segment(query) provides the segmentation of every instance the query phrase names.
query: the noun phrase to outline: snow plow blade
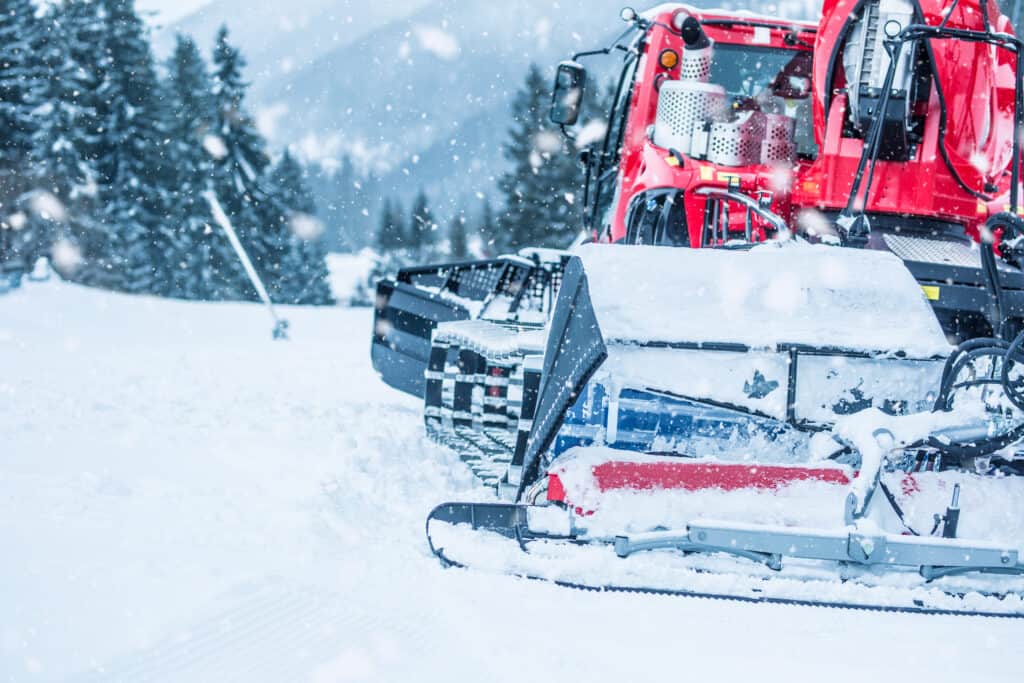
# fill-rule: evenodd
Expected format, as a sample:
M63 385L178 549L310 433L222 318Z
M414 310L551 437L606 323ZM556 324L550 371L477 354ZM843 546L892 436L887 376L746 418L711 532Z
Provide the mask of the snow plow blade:
M918 287L897 258L887 254L802 245L766 246L747 251L670 250L648 247L583 247L567 262L551 318L534 351L518 336L482 321L446 323L436 329L424 403L428 434L458 449L474 435L506 444L504 494L516 500L544 474L545 466L573 447L603 445L641 452L656 450L691 456L727 455L746 444L779 451L774 457L792 461L807 458L814 433L827 430L840 417L874 405L894 413L927 409L950 347ZM779 286L792 287L793 301L774 301ZM493 374L509 378L507 394L490 384ZM446 371L456 356L461 366ZM488 420L497 412L505 422Z
M442 324L434 334L434 350L471 349L484 369L522 354L523 375L535 377L532 400L522 399L515 423L518 433L498 489L511 503L444 503L427 520L428 544L442 563L602 590L630 590L733 599L919 612L1024 616L1024 491L1014 463L979 470L977 448L1004 448L1024 434L1021 427L1005 430L1010 413L952 412L952 394L974 386L994 390L991 377L1010 356L1007 345L951 350L918 285L897 259L888 254L792 244L761 247L746 252L583 248L567 263L541 353L523 351L524 345L478 321ZM427 419L435 434L473 432L487 414L473 409L471 397L489 397L485 372L462 376L446 392L444 374L428 374ZM462 391L462 412L445 402ZM731 293L739 277L742 296Z

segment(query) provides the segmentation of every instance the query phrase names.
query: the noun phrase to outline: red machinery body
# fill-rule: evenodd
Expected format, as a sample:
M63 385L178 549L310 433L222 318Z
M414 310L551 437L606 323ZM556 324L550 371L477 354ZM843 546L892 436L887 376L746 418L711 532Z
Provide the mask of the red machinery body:
M992 284L994 265L988 268L973 243L988 237L1001 256L1004 228L982 229L993 216L1009 210L1018 76L1011 22L990 2L979 0L826 0L819 24L695 9L684 5L660 6L637 24L643 29L628 51L604 146L589 161L585 227L601 242L699 247L737 246L772 239L781 232L796 232L813 239L895 252L918 280L950 335L962 338L991 335L1006 321L1024 327L1024 272L1002 263L1002 283ZM774 144L770 127L748 125L757 117L789 122L788 152L723 156L722 145ZM725 106L699 117L704 122L675 136L679 108L713 100ZM894 64L887 53L903 26L943 30L945 34L903 41ZM849 215L864 215L859 234L851 237ZM881 97L885 77L892 79L891 96ZM869 142L877 118L878 142L873 152ZM692 148L675 148L667 140L681 140Z
M933 38L920 47L922 59L928 59L932 75L911 104L922 123L921 139L907 161L878 160L875 180L865 207L867 212L953 221L962 225L974 236L991 211L1006 210L1014 121L1015 55L984 43ZM820 150L817 160L799 173L792 200L799 206L838 211L846 206L856 168L864 148L864 140L849 132L847 82L842 53L851 28L851 17L858 13L864 0L826 0L816 42L813 80L815 133ZM986 30L977 2L962 2L949 13L946 27L982 31ZM949 8L942 0L914 0L918 21L933 27L941 25ZM1008 19L1000 14L994 2L988 4L988 21L996 32L1013 33Z
M621 140L611 153L619 153L619 169L614 198L605 196L610 205L607 211L595 211L592 228L601 241L620 242L627 238L627 219L633 200L652 190L668 188L684 190L685 212L688 217L703 216L706 200L694 191L703 188L728 188L731 184L752 195L762 191L774 193L773 209L784 217L789 217L789 190L792 168L765 165L725 166L672 153L654 144L647 130L656 122L660 86L667 80L679 78L683 60L670 69L662 66L658 58L665 49L681 55L685 49L680 33L671 29L674 17L681 12L697 18L716 47L735 47L747 53L772 52L785 55L802 53L810 56L816 28L814 24L701 11L681 6L657 15L645 41L629 97L628 109L621 114L625 120ZM702 239L702 226L699 220L687 220L688 247L715 246ZM764 226L754 226L758 241L766 237Z
M627 63L601 160L619 167L608 188L599 185L611 173L598 173L598 187L590 189L589 226L600 241L614 243L668 244L696 248L755 242L774 238L780 226L746 210L729 212L744 195L783 220L783 228L821 239L814 231L825 225L834 238L836 218L849 205L869 135L869 122L879 111L877 84L890 59L878 64L880 41L871 62L857 48L868 39L862 25L874 21L874 32L916 24L966 31L1013 34L1009 21L991 2L983 19L979 0L966 0L953 4L943 0L825 0L819 24L700 10L687 6L663 6L646 17L646 32L637 45L635 67ZM894 76L892 94L902 109L895 129L883 129L866 198L855 205L880 225L867 247L887 249L884 234L919 235L971 250L989 216L1009 208L1017 76L1015 52L984 42L933 37L909 44L900 84ZM744 164L716 163L709 152L687 153L658 142L659 106L668 83L694 77L686 72L687 49L694 49L681 25L684 17L695 18L711 46L710 84L734 77L727 89L730 107L719 118L734 118L767 103L795 119L797 145L789 159ZM661 463L607 462L593 469L600 490L659 488L679 489L776 487L796 479L823 477L814 467L751 469L748 465L688 463L668 459ZM940 292L961 292L953 307L985 306L971 277L980 269L941 270L946 264L915 264L899 253L935 305ZM747 60L752 68L746 97L735 92L737 62ZM790 88L785 97L766 97L784 79L806 79L806 90ZM555 471L550 473L551 499L569 504ZM649 230L655 224L676 223L674 230ZM860 119L850 101L860 96ZM902 23L892 28L894 5ZM662 61L667 50L681 58ZM863 83L847 82L851 72ZM723 229L709 232L712 222Z

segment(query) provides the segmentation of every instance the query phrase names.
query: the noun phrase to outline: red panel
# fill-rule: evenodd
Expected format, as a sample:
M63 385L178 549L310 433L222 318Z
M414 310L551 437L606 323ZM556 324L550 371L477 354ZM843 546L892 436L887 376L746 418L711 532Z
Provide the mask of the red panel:
M879 161L866 208L868 212L942 219L963 224L971 235L992 209L1004 210L1008 188L1007 169L1013 137L1012 105L1015 58L1009 51L973 41L934 39L928 41L935 76L929 101L918 103L918 113L925 116L923 139L908 162ZM864 145L860 139L835 137L845 116L845 98L836 94L846 83L842 57L844 30L860 0L824 0L815 46L813 79L815 134L822 151L812 169L800 178L793 202L799 206L836 210L844 208ZM948 28L979 31L984 29L979 0L961 0L948 18ZM914 0L925 25L938 26L950 11L949 0ZM997 3L986 4L993 30L1013 31L1006 18L1000 15ZM979 206L978 198L994 202L994 207Z
M566 492L563 484L557 474L553 473L550 473L548 479L548 487L547 496L548 500L558 502L565 502L566 498Z
M842 469L766 465L677 462L638 463L610 461L594 468L594 476L600 490L605 491L613 489L673 489L696 490L714 488L725 490L754 489L773 489L797 481L811 480L846 485L850 483L849 478Z
M727 491L746 489L774 489L799 481L816 481L838 485L850 485L850 476L843 469L772 465L711 463L693 462L680 459L662 462L647 462L609 461L593 467L593 475L600 491L624 489L633 490L688 490L719 489ZM566 489L556 473L549 473L548 500L566 503Z

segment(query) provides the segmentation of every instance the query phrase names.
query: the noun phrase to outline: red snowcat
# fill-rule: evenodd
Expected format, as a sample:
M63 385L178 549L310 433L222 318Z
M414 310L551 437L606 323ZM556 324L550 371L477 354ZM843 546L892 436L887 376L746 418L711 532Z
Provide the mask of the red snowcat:
M1014 446L1024 437L1023 302L1020 202L1021 44L994 3L978 0L826 0L818 24L664 4L644 14L623 10L627 28L609 47L579 54L558 66L551 117L582 144L595 127L580 120L583 91L594 83L591 60L613 63L618 86L600 143L583 150L587 176L584 228L594 242L565 252L535 249L497 259L405 269L379 285L372 354L383 380L423 399L427 434L457 450L499 500L439 505L427 518L429 547L445 563L587 587L909 611L1024 616L1024 462Z

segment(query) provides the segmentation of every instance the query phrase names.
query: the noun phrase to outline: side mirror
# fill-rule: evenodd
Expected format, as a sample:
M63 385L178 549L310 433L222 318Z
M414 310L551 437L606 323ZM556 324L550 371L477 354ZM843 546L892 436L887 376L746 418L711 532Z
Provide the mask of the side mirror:
M578 120L582 104L586 72L583 66L575 62L567 61L559 64L556 75L550 112L550 120L558 125L570 126L575 124Z

